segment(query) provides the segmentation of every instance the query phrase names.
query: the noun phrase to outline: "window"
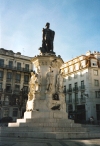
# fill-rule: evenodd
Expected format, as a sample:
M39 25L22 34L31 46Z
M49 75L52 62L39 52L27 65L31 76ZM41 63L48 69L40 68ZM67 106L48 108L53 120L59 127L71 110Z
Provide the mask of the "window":
M68 76L68 80L71 80L73 78L70 76Z
M95 91L95 98L100 98L100 91Z
M81 89L84 89L84 81L85 80L81 81Z
M13 66L13 61L9 61L9 68L12 68Z
M100 104L96 104L96 112L98 123L100 120Z
M12 77L12 72L7 72L7 81L11 81Z
M67 101L72 102L72 94L69 94L69 100Z
M77 74L74 74L74 78L76 79L77 78Z
M4 65L4 59L0 59L0 67L3 67Z
M84 97L84 92L81 92L81 99L85 98Z
M20 85L15 85L15 89L16 91L20 91Z
M25 70L28 71L29 71L29 64L25 64Z
M24 75L24 83L27 84L28 84L29 80L29 75Z
M94 75L98 75L98 70L94 70Z
M94 84L95 86L99 86L99 80L94 80Z
M11 88L11 84L6 84L6 92L12 92Z
M78 93L75 93L75 102L78 102Z
M0 79L2 82L3 78L3 71L0 71Z
M78 87L78 83L77 82L74 84L76 89Z
M13 117L17 117L18 113L18 109L17 108L13 108Z
M93 66L97 66L97 62L93 62Z
M68 72L68 68L65 68L64 71L66 75Z
M17 69L20 70L21 68L21 63L17 62Z
M24 86L23 89L24 93L28 93L28 86Z
M69 89L72 89L72 84L69 84Z
M0 91L2 91L2 83L0 83Z
M84 74L83 72L80 72L80 75L81 77L85 75Z
M78 63L76 64L75 65L74 67L76 71L77 70L79 69L79 64Z
M81 68L84 68L86 64L86 61L84 60L82 61L81 62Z
M69 68L69 72L73 72L73 66L70 66Z
M21 78L21 74L16 73L16 82L19 83Z
M3 113L3 117L8 117L9 115L9 109L7 108L5 108Z

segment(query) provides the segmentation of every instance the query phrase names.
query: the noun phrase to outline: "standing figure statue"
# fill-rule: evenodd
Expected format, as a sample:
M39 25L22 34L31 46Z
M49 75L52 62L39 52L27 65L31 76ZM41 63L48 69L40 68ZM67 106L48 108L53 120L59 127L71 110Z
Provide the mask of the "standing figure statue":
M36 87L36 91L39 92L41 91L42 78L41 74L39 69L37 69L36 80L35 79Z
M57 75L56 88L56 92L63 92L63 87L64 89L63 82L63 78L61 70L60 70L58 75Z
M31 72L31 78L29 83L30 93L32 96L34 92L35 92L36 88L35 82L36 76L35 72Z
M49 67L49 72L47 72L46 77L47 84L46 89L46 91L52 91L53 84L54 80L54 74L52 70L51 71L51 67Z
M42 48L44 53L49 53L49 52L53 53L53 44L55 32L50 29L49 30L50 24L51 23L46 23L46 28L44 29L43 27L43 31L42 44ZM42 53L42 50L41 51Z

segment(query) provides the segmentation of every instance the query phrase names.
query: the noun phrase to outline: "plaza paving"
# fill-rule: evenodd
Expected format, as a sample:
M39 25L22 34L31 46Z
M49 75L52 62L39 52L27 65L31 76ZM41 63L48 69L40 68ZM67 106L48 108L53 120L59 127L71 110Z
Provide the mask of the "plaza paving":
M27 139L23 138L10 138L4 137L0 139L0 146L100 146L100 139L89 139L83 140L85 139L81 140L62 140L46 139L40 139L26 138Z

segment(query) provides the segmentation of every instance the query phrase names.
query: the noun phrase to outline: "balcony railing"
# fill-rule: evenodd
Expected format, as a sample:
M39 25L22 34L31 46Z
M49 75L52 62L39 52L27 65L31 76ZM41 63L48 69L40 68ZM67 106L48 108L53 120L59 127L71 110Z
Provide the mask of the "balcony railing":
M0 105L9 105L9 101L0 101Z
M23 68L24 71L29 71L29 69L27 68Z
M28 93L27 89L26 91L23 91L23 94L28 94Z
M6 82L11 82L12 80L13 79L10 78L6 79Z
M8 93L12 93L12 89L4 89L4 92Z
M15 94L19 95L20 94L20 90L13 90L13 94Z
M9 65L6 65L6 68L11 69L13 69L13 66Z
M24 84L29 84L29 81L24 81Z
M73 90L74 92L78 91L78 87L74 87Z
M12 70L16 70L17 72L17 70L23 72L30 72L32 71L26 68L18 67L17 67L9 65L0 64L0 68L3 68Z
M20 80L15 80L16 83L20 83Z
M68 105L69 104L72 104L72 100L67 100Z
M1 69L3 66L4 68L4 64L0 64Z
M78 99L74 99L71 101L75 104L78 104L79 103L79 99L77 98Z
M80 91L81 90L85 90L85 85L81 85L83 86L79 86Z
M72 92L72 88L68 88L70 89L67 89L67 92Z

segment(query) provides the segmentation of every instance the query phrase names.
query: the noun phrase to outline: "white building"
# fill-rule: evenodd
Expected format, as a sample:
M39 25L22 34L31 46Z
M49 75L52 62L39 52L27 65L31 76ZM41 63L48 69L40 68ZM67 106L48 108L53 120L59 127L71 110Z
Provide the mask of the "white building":
M67 110L70 116L71 115L75 115L76 121L80 121L80 122L84 121L88 121L88 120L92 115L94 118L96 123L97 122L100 120L100 52L95 52L95 50L92 54L91 51L89 51L85 54L87 55L82 55L71 60L63 64L63 65L61 68L63 72L65 79L64 83L66 88L66 96Z
M6 50L2 48L0 48L0 119L4 117L12 117L14 121L17 117L18 119L18 113L20 106L22 107L21 110L21 116L25 110L25 104L23 105L19 105L24 101L22 100L27 100L28 86L30 75L30 71L33 70L33 66L30 60L31 60L31 57L23 56L20 52L16 53L15 53L11 50Z

